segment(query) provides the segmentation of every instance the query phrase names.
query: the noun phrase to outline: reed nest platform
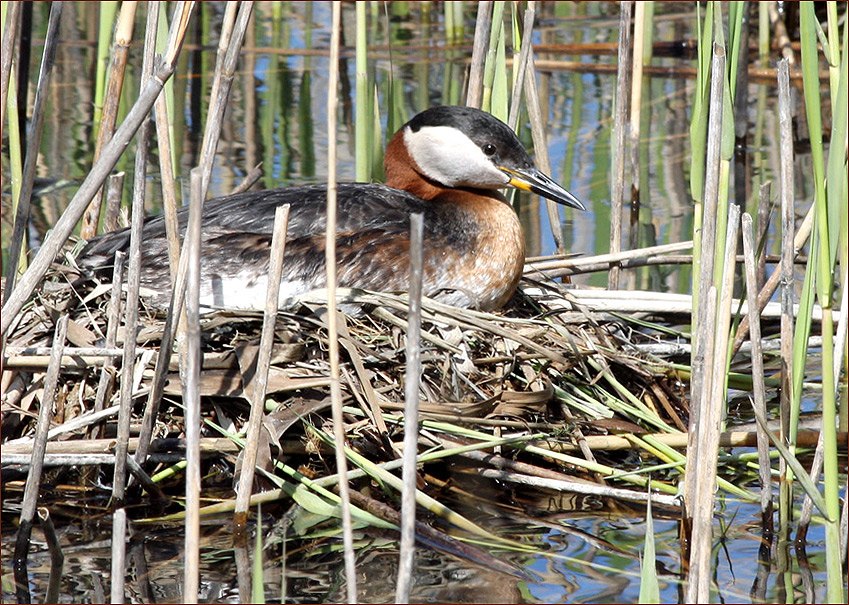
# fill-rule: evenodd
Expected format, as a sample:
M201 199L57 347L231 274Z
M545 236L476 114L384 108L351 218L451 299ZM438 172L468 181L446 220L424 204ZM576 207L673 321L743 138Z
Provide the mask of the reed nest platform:
M579 290L552 283L543 287L537 282L520 289L503 312L493 314L455 308L424 300L420 410L422 420L497 437L508 436L594 461L592 450L629 447L627 439L642 433L676 435L686 431L688 411L681 384L670 362L640 351L640 346L671 339L646 323L649 313L639 319L593 310L580 303ZM114 450L115 426L121 387L121 354L127 337L110 302L111 284L80 280L73 271L57 266L10 334L6 347L2 425L4 465L19 463L31 451L36 413L45 400L44 384L58 317L70 315L55 399L45 464L73 472L81 465L109 462ZM346 430L352 448L375 462L396 458L402 436L407 300L400 295L339 291L341 306L354 313L342 315L340 338ZM332 457L318 455L318 440L303 428L304 421L330 434L330 376L325 307L319 294L292 310L278 312L267 389L263 466L272 474L274 459L300 457L298 462L322 473L333 473ZM238 435L247 419L262 325L262 313L217 310L201 316L203 363L200 386L203 413L202 446L203 455L232 461L240 450ZM178 357L174 352L168 366L145 469L151 474L182 458L184 430ZM166 318L142 310L132 371L133 417L129 453L136 452L145 409L149 405ZM445 441L426 430L420 441L422 449L470 443L471 437L439 430ZM591 482L604 475L560 461L552 467ZM113 345L108 342L110 315L117 329Z

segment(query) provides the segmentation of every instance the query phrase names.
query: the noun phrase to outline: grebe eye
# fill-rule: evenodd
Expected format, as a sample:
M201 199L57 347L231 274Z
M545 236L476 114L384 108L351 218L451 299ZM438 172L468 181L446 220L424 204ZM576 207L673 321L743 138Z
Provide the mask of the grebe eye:
M496 147L492 144L490 143L486 143L482 148L484 154L488 156L492 156L496 151Z

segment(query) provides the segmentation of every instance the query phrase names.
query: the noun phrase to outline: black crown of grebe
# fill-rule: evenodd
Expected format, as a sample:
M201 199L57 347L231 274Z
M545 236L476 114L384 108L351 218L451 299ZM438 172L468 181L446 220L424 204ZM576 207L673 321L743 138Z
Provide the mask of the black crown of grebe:
M569 207L584 209L583 203L535 167L511 128L484 111L466 107L446 106L427 109L410 120L391 139L385 153L386 184L344 183L338 184L337 277L339 287L389 292L408 289L410 214L424 214L424 295L455 306L490 310L502 307L514 293L522 273L525 254L524 236L517 216L498 189L512 187L530 191ZM201 306L247 309L264 309L275 207L291 204L280 293L281 306L287 306L300 295L326 286L324 259L326 212L326 184L241 193L207 201L203 209L201 245ZM140 281L153 307L164 308L171 295L164 219L156 216L144 222ZM129 248L129 230L120 230L91 239L76 261L83 269L102 270L110 267L116 250ZM188 215L186 207L179 211L179 226L184 232Z

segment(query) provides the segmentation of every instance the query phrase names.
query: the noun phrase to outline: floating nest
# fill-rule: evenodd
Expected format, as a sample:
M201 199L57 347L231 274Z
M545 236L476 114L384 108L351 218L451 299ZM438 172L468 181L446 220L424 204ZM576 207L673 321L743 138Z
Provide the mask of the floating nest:
M521 489L543 495L549 489L579 492L593 510L646 499L646 479L637 474L606 482L605 476L659 459L633 440L644 434L679 434L686 431L688 411L682 387L670 363L640 353L639 344L657 341L659 333L644 322L581 308L566 285L533 283L522 286L504 310L496 314L458 309L425 299L422 314L419 453L481 445L451 458L452 469L476 475L473 481L515 481L518 475L544 481ZM103 466L96 482L87 469L114 454L122 376L130 376L132 401L130 456L137 451L162 343L165 318L142 307L132 370L121 373L121 353L127 336L119 325L113 346L108 343L112 286L108 283L84 282L66 266L55 268L8 336L3 381L2 423L4 490L12 486L21 456L30 455L39 406L52 401L53 414L46 461L51 485L84 484L87 497L109 498L112 466ZM331 386L326 305L318 298L277 314L259 455L256 494L276 487L281 499L292 495L292 477L319 479L336 473L332 449ZM397 463L403 436L407 299L399 295L344 291L341 302L356 314L340 314L341 385L347 443L355 454L375 463ZM202 315L201 451L204 464L203 495L232 501L253 388L263 319L261 313L218 310ZM154 478L185 458L185 425L178 355L171 353L144 470ZM66 345L54 398L43 388L57 320L69 315ZM374 493L367 478L351 482L358 507L388 505L381 515L389 520L400 505L398 494ZM184 497L184 482L179 472L157 483L153 499L167 502ZM678 471L655 472L651 484L672 508ZM426 466L426 491L444 495L450 484L433 466ZM129 488L126 503L147 505L151 500L151 486ZM183 510L164 506L157 514Z

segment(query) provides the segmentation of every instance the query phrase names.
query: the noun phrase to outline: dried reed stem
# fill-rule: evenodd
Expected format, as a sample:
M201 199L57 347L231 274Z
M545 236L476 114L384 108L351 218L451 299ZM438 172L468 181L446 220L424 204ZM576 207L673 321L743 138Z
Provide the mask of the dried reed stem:
M57 323L51 356L51 362L46 375L44 385L44 394L40 404L35 436L32 447L31 461L22 501L18 532L16 537L13 564L17 599L19 603L30 603L29 580L27 572L27 558L33 522L37 507L44 455L46 450L48 431L52 413L61 365L61 359L68 327L69 315L63 315Z
M269 367L271 359L279 300L279 294L282 272L289 212L289 204L276 207L274 222L269 263L267 291L259 349L255 368L251 382L251 409L247 427L236 501L234 522L238 530L245 531L250 498L253 486L254 470L260 438L261 425L264 412Z
M114 511L113 518L111 549L111 603L114 604L124 603L125 596L126 544L127 518L126 509L122 507Z
M116 230L119 226L118 221L121 206L125 173L122 171L109 176L106 183L106 209L103 221L103 228L104 232L108 232Z
M417 483L416 460L417 456L419 404L419 389L421 370L421 308L423 269L423 214L412 214L410 229L410 260L409 307L406 352L403 465L402 477L403 481L402 493L400 553L396 590L396 603L409 603L412 582L415 547L416 495Z
M115 347L118 327L120 320L121 294L121 285L123 281L124 265L126 254L118 249L115 254L109 305L107 311L108 320L105 347L110 348ZM104 409L109 390L114 378L114 361L111 357L104 360L96 393L93 411L98 412Z
M484 60L488 49L493 9L493 2L488 0L478 2L475 30L471 56L468 89L466 103L468 107L480 108L483 94Z
M145 214L147 154L151 120L147 118L142 121L138 134L134 165L133 192L129 253L129 261L125 315L125 325L124 354L122 360L121 387L115 452L116 462L114 467L112 493L113 506L123 507L126 478L127 443L129 439L132 410L132 391L136 342L135 336L138 328L140 283L143 229ZM156 19L148 19L145 37L141 78L142 82L149 81L153 72L153 67L157 27Z
M628 110L629 90L631 86L631 18L634 3L628 0L620 1L619 47L617 61L616 104L613 124L611 201L610 218L610 254L617 254L621 249L622 225L622 205L626 195L625 186L626 126ZM619 266L611 265L608 276L608 288L615 291L619 286Z
M191 198L184 253L186 258L185 329L184 337L180 340L180 374L185 412L186 455L185 488L186 501L183 600L187 603L198 602L199 582L199 549L200 527L199 515L201 478L199 441L200 435L200 379L201 363L199 306L200 284L200 248L203 201L202 171L197 167L191 170Z
M725 241L726 245L719 304L714 326L715 330L713 364L710 381L705 384L710 389L699 425L699 456L694 503L689 578L687 597L689 603L708 603L712 576L710 567L711 559L712 531L718 461L719 437L721 433L726 401L726 384L728 361L727 355L731 314L734 273L740 213L740 206L733 204L728 207L728 220Z
M327 105L328 161L328 174L325 255L327 278L327 318L329 349L331 398L337 472L341 478L346 476L345 436L341 394L337 319L336 278L337 157L337 95L341 25L341 6L337 3L332 3L332 16ZM357 589L355 559L350 508L349 483L343 479L339 483L344 549L345 575L348 603L357 603Z
M774 272L780 276L781 290L780 296L782 309L780 333L782 345L781 354L781 369L782 385L780 393L780 416L782 420L782 442L786 444L789 436L790 411L793 388L792 379L794 323L793 318L794 278L793 269L795 218L794 189L794 162L791 105L788 65L787 60L780 60L778 64L778 101L780 158L779 191L781 214L782 240L782 263Z
M754 413L766 426L766 401L763 360L761 346L760 313L756 304L757 280L757 267L755 238L753 230L752 218L747 212L742 218L743 247L744 247L747 298L749 303L751 352L754 395L752 402ZM769 439L759 422L757 426L758 440L758 460L761 485L761 509L765 520L772 508L771 465L769 455Z
M702 429L701 416L706 396L710 391L714 351L714 313L708 311L708 305L715 309L716 300L709 300L709 290L716 293L713 285L719 179L720 149L722 122L722 99L724 84L725 54L723 47L715 44L712 57L710 103L702 228L701 264L698 285L698 306L693 322L696 327L694 331L694 353L692 363L690 418L689 430L691 447L687 449L687 464L685 476L685 501L689 515L699 502L695 496L695 487L690 480L690 471L695 472L703 454L699 449L699 436Z

